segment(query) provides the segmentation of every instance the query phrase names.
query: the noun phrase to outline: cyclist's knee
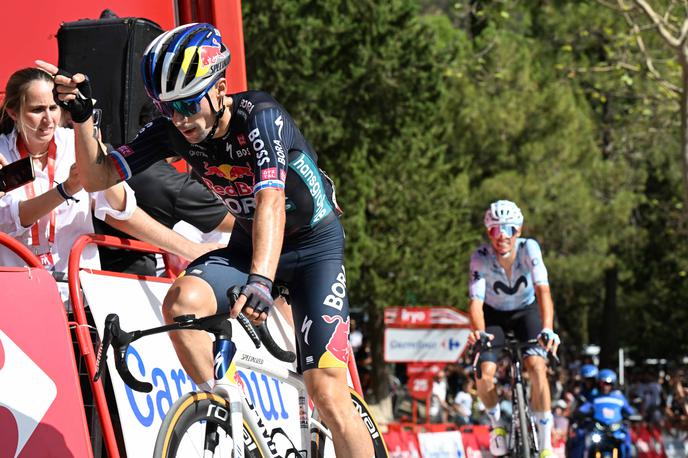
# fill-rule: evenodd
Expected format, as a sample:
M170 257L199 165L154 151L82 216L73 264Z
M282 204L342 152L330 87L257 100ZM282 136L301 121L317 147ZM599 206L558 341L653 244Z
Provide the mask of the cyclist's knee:
M532 356L525 358L524 363L527 369L531 376L541 377L546 377L547 371L547 365L545 359L539 356Z
M174 317L184 314L194 314L199 317L209 315L215 312L217 307L213 291L209 284L200 278L194 277L182 277L175 281L168 291L163 302L162 311L166 322L171 322Z
M492 386L494 383L494 378L496 371L497 367L495 363L491 362L482 362L480 368L482 373L481 378L477 379L477 383L486 386Z

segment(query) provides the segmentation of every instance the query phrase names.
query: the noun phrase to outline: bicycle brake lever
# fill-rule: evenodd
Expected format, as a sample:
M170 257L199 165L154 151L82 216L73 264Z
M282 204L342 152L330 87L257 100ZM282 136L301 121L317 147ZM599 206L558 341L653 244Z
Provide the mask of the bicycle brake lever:
M119 315L112 313L106 319L105 329L110 331L114 353L116 369L125 384L136 391L144 392L148 392L152 391L152 384L146 382L142 382L136 379L130 372L126 363L126 354L130 344L134 339L132 334L121 330L119 323Z
M548 358L553 367L558 367L560 364L560 360L558 356L551 351L550 351L546 354L548 354Z
M102 375L107 357L107 352L113 338L113 322L119 321L116 314L109 314L106 318L104 328L104 334L103 339L97 353L96 364L96 372L93 378L93 382L97 382Z

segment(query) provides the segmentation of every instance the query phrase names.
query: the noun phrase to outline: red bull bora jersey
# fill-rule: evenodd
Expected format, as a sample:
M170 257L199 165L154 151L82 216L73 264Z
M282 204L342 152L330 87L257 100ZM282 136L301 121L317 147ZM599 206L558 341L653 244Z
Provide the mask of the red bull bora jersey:
M251 234L251 223L255 210L255 194L266 188L284 189L286 217L285 234L289 235L309 229L339 214L334 195L334 185L328 177L317 165L317 155L295 124L289 113L267 93L259 91L249 91L231 95L233 103L229 127L222 137L195 144L189 143L169 119L161 117L144 126L133 140L111 152L121 177L125 180L162 158L179 155L189 163L198 177L227 207L247 233Z

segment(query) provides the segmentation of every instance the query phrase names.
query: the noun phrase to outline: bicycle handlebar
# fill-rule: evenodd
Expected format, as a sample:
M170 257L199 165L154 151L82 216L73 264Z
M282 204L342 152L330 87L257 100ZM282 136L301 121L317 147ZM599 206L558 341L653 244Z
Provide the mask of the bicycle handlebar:
M528 348L534 345L539 345L540 343L538 339L532 339L522 342L512 339L508 339L504 344L498 345L492 345L490 338L483 334L480 339L473 344L473 360L472 369L477 378L482 378L482 370L480 364L478 364L479 357L483 350L494 350L507 349L511 352L521 349ZM557 355L551 351L547 351L547 358L551 365L555 367L560 365L560 361Z
M219 335L231 341L232 335L232 328L228 324L229 312L226 312L196 319L195 315L184 315L174 318L174 323L148 329L129 332L123 331L119 324L119 316L113 312L106 317L102 342L98 350L96 362L96 372L92 381L97 382L102 374L107 356L108 347L112 345L114 352L116 369L123 381L132 389L142 392L151 392L152 384L138 380L130 373L126 360L127 351L131 343L145 336L176 330L201 330ZM264 344L266 349L277 359L290 363L295 361L296 357L295 353L281 348L272 337L265 322L258 326L254 326L243 314L239 314L237 320L247 333L257 348ZM230 310L239 295L240 289L236 286L229 289L227 293L230 304Z

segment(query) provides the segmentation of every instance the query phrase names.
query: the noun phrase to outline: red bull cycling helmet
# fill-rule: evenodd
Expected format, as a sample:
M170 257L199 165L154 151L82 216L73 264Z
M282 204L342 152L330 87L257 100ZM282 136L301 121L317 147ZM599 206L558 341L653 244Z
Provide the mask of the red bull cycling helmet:
M162 103L176 101L198 102L223 75L230 61L230 53L222 42L220 31L212 25L205 23L193 23L180 26L164 33L151 42L143 54L141 68L145 88L149 96L155 101Z
M505 232L510 236L514 234L523 225L524 219L523 214L517 205L513 202L506 200L499 200L492 203L485 213L484 218L484 223L488 231Z

